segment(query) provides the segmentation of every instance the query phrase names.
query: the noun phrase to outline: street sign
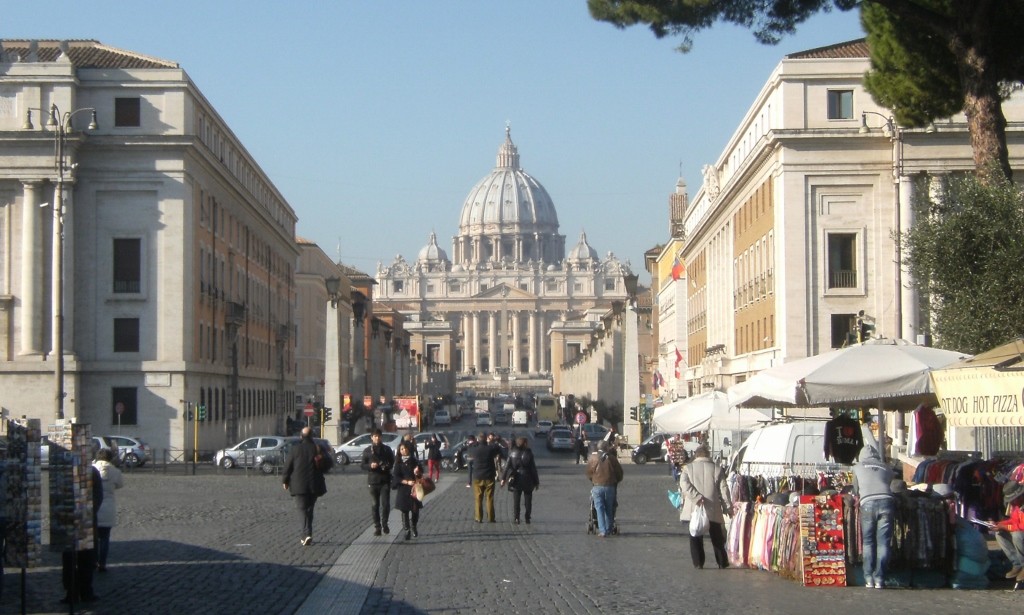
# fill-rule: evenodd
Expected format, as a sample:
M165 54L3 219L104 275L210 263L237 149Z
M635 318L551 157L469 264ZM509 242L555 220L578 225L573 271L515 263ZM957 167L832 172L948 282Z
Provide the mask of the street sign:
M575 417L577 424L584 425L587 421L587 416L585 412L579 411Z
M119 401L115 403L115 410L116 414L120 415L124 413L125 408L125 404L124 403Z
M312 403L307 403L304 408L304 415L307 416L313 416L314 414L314 407Z

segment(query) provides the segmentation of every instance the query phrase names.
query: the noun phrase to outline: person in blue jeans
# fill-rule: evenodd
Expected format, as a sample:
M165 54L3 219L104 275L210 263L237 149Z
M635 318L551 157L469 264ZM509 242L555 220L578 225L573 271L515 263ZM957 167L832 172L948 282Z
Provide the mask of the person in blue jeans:
M861 454L860 460L854 467L854 491L859 497L859 508L863 547L863 568L865 579L865 587L879 589L883 588L894 524L896 503L891 488L894 472L891 467L883 462L874 448L867 445Z
M597 516L599 536L604 537L610 534L615 526L615 515L617 492L617 485L623 480L623 473L622 468L609 443L603 440L599 444L597 450L591 454L587 464L586 474L593 484L591 495Z

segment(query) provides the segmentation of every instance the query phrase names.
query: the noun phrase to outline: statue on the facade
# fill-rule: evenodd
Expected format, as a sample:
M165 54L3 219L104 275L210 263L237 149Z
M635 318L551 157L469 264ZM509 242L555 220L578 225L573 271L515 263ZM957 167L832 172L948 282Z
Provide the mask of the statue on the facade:
M717 198L720 192L718 173L717 169L713 165L707 164L702 167L702 172L704 179L704 185L705 191L711 199Z

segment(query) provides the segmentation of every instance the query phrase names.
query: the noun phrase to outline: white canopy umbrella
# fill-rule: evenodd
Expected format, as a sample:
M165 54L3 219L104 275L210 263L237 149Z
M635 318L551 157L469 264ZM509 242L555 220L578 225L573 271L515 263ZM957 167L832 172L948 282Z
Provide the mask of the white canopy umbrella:
M729 404L751 407L816 407L836 405L861 406L884 404L886 409L911 409L921 403L935 403L936 398L930 376L932 370L944 367L970 356L963 353L916 345L904 340L873 339L860 344L831 351L764 370L746 381L732 386L728 391Z
M751 409L731 408L726 393L719 391L712 391L703 394L681 399L656 409L652 419L655 430L673 433L689 433L711 429L750 429L772 418L770 411Z

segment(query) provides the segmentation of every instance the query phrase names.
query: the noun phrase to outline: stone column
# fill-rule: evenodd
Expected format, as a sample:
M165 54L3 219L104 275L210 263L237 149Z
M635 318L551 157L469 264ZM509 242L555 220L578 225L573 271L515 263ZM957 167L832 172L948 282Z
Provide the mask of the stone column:
M521 369L521 357L520 353L521 349L520 336L521 338L520 323L520 313L517 311L511 311L510 315L512 319L512 338L511 347L512 353L510 369L511 372L519 372Z
M480 330L480 312L473 312L471 318L471 324L473 331L473 365L478 376L482 371L482 352Z
M472 338L471 321L471 315L465 311L460 314L460 324L462 328L463 340L462 364L460 366L460 370L465 373L469 372L472 365L472 346L473 342Z
M20 296L21 302L19 318L20 324L20 355L42 355L42 325L44 321L43 315L40 311L42 306L42 269L43 259L41 235L41 216L37 191L41 182L37 181L25 181L23 185L21 243L21 263Z
M531 311L528 316L529 320L528 325L528 368L530 373L536 373L539 371L537 347L538 345L537 333L538 325L538 315L536 311Z
M498 360L499 357L498 352L498 321L499 313L491 311L488 315L488 327L489 349L488 357L489 359L489 369L491 373L496 373L497 368L500 367Z

